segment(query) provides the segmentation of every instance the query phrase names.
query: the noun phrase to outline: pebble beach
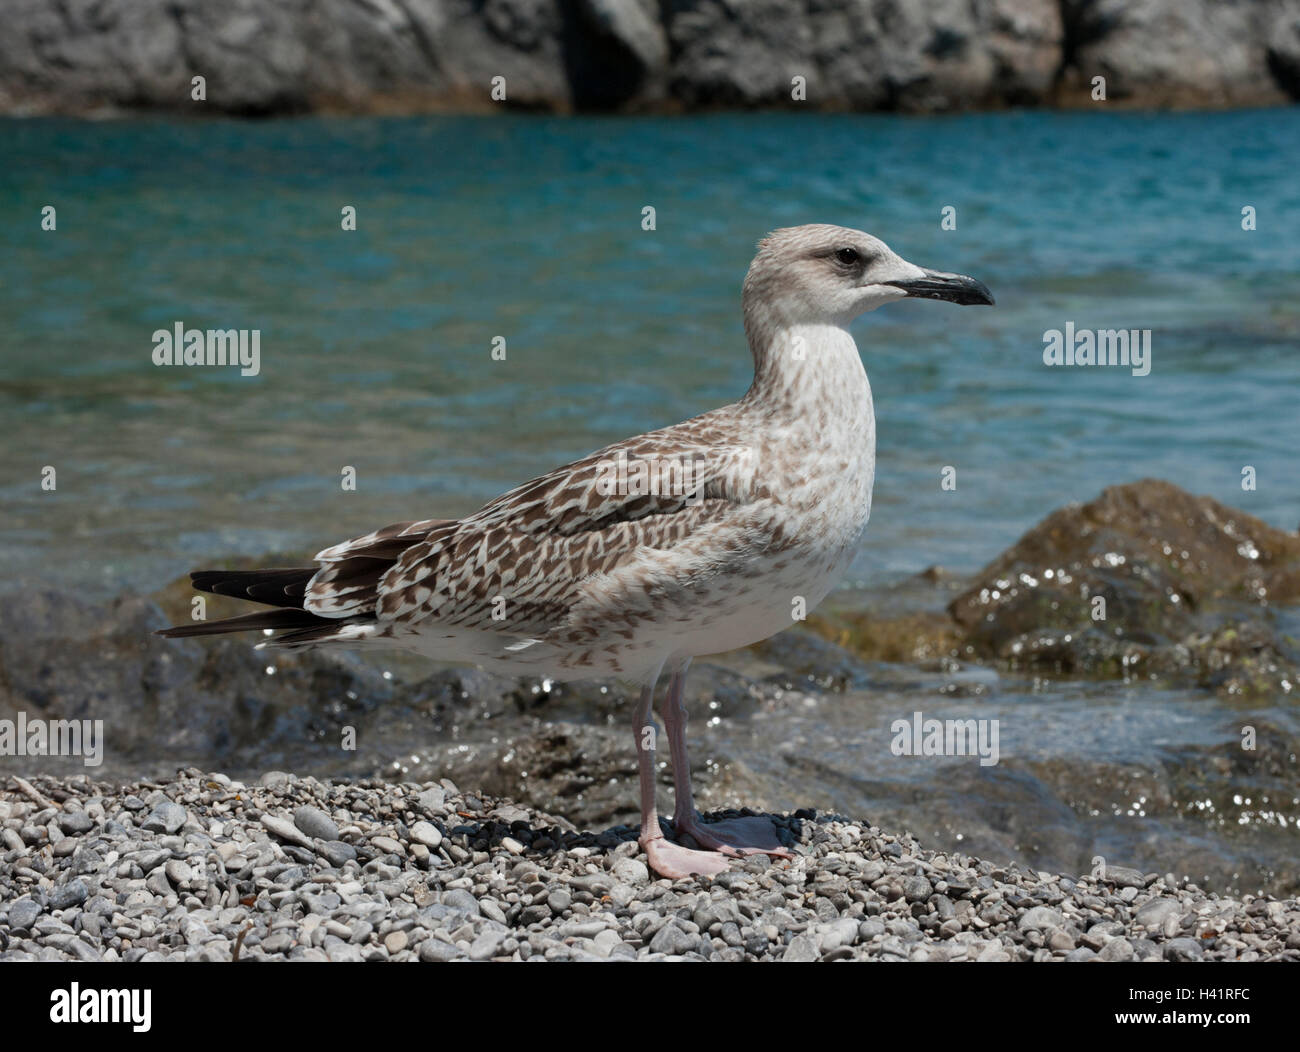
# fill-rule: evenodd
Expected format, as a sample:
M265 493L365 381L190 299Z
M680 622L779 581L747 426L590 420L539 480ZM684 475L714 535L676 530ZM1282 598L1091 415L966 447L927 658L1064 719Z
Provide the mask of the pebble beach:
M109 785L81 777L4 778L0 794L0 960L150 961L771 960L1129 961L1300 960L1300 901L1221 897L1173 877L1111 865L1091 876L1055 874L926 849L913 839L837 815L801 811L777 818L780 835L798 854L790 863L753 856L713 880L653 880L631 827L581 832L563 819L442 783L325 781L269 771L253 785L188 768L169 780Z

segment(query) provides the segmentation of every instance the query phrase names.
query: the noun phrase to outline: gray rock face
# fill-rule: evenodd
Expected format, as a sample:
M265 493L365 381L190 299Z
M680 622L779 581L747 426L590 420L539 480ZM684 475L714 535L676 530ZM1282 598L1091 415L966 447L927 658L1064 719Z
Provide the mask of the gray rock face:
M1276 102L1300 94L1300 48L1297 0L1228 4L1205 0L944 0L905 5L888 0L664 0L409 0L400 4L360 4L347 0L287 4L268 0L139 0L123 4L51 5L41 0L13 0L0 41L0 112L18 113L142 109L254 114L325 110L377 111L514 107L554 110L786 106L923 111L1060 102L1088 105L1091 77L1106 76L1109 100L1150 105L1232 105ZM195 100L193 77L204 77L204 99Z
M1095 75L1105 76L1108 100L1141 99L1146 106L1204 105L1223 106L1277 102L1296 97L1295 81L1274 67L1274 53L1285 53L1287 27L1294 42L1298 8L1285 0L1251 3L1189 3L1184 0L1065 0L1062 6L1071 37L1079 42L1067 81L1077 80L1084 91Z
M851 2L801 3L767 0L745 6L743 16L733 3L707 2L676 4L668 28L676 59L672 73L674 95L689 106L789 106L801 104L792 97L795 77L804 78L807 102L816 108L931 111L1042 101L1048 93L1060 61L1063 38L1059 5L1052 0L973 5L957 0L911 5Z

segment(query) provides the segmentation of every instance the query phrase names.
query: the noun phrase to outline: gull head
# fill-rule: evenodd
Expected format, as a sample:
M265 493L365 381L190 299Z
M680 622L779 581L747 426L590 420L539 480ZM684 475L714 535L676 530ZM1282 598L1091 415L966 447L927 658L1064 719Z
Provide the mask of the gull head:
M744 286L746 313L761 311L769 323L778 325L825 324L845 327L856 317L883 304L908 297L943 300L963 305L993 305L994 299L986 286L971 277L927 269L902 259L880 240L860 230L829 225L816 224L778 229L759 243L759 250L747 274Z

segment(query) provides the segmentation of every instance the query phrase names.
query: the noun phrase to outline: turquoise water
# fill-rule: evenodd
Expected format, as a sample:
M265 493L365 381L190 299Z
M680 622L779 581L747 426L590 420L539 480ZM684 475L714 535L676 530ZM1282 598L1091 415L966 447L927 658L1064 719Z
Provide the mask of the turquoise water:
M880 441L876 509L850 584L879 584L935 564L974 570L1059 503L1092 498L1103 486L1154 474L1295 528L1300 270L1300 114L1293 109L1203 115L1012 113L941 118L774 114L632 119L496 118L310 119L259 123L37 120L0 122L0 434L0 572L75 584L90 591L149 590L197 564L269 552L306 553L387 520L464 514L512 484L624 435L674 422L741 395L750 377L739 312L739 285L757 239L772 227L821 220L866 228L916 263L978 276L998 297L993 310L920 302L889 305L855 328L875 391ZM1043 332L1072 322L1079 328L1151 328L1154 366L1145 378L1121 369L1049 369L1042 365ZM261 374L153 366L151 333L176 324L261 330ZM1258 490L1241 491L1242 465L1257 468ZM340 230L340 208L356 207L358 230ZM56 206L57 231L40 230L42 206ZM956 491L940 490L943 466L958 468ZM41 491L43 466L57 467L57 490ZM1256 208L1258 230L1241 230L1242 206ZM340 488L342 467L357 468L357 491ZM941 210L957 208L957 230L940 229ZM656 208L657 230L640 228L645 205ZM506 338L506 361L492 360L493 337Z

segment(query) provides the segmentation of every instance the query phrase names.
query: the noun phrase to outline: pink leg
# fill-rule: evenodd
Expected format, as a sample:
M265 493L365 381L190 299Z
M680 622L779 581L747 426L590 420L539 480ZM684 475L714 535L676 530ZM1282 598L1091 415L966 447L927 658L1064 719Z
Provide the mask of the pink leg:
M650 868L661 876L677 879L698 875L715 875L729 868L727 860L716 853L692 850L667 840L660 827L655 798L655 728L651 715L656 674L642 690L634 716L633 727L639 769L641 824L639 842L647 854Z
M675 802L674 825L678 835L685 833L707 850L733 856L760 853L782 858L793 858L793 854L780 844L771 820L758 817L748 817L703 823L694 806L685 736L688 715L682 703L688 660L674 671L662 711L666 731L668 735L674 776Z

